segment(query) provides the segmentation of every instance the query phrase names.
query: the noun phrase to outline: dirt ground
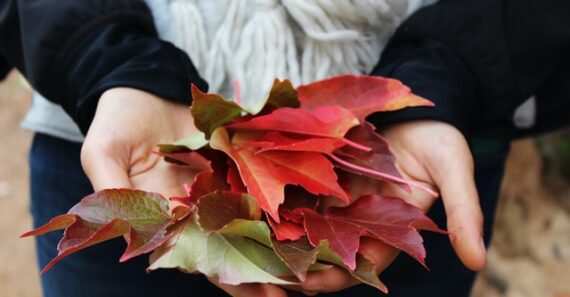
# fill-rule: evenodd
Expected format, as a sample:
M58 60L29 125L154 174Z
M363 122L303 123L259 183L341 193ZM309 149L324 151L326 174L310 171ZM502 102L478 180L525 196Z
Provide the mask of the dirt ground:
M566 179L556 187L547 186L542 175L542 162L533 140L515 142L508 164L507 172L503 186L495 231L495 236L489 255L489 264L477 281L472 297L570 297L570 206L570 188ZM27 154L31 140L31 133L21 130L18 125L30 103L30 94L16 76L12 73L10 81L0 84L0 258L2 262L0 266L0 297L32 297L41 296L33 239L19 239L19 235L31 228L31 220L28 213Z
M19 128L19 123L23 117L30 103L30 92L23 88L16 75L12 74L9 83L5 82L0 85L0 258L2 262L0 269L0 296L9 297L30 297L41 296L38 273L36 267L36 260L33 239L20 239L19 235L31 228L31 220L28 210L28 187L27 152L29 148L32 134Z

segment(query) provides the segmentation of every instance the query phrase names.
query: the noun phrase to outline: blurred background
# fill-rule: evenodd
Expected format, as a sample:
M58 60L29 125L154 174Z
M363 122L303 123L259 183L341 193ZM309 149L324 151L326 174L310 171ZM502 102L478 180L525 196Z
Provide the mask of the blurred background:
M570 131L562 131L535 139L525 139L514 142L501 192L492 246L489 252L489 262L484 272L479 275L472 297L570 297ZM17 73L13 72L6 81L0 84L0 277L0 297L32 297L41 296L33 239L20 239L19 235L31 229L31 220L28 210L28 185L27 154L32 138L31 133L20 129L19 124L31 102L31 91Z

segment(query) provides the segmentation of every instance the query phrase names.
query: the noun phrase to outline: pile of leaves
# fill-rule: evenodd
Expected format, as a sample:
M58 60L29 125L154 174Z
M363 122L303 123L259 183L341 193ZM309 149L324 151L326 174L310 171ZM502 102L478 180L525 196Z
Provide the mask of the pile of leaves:
M120 262L151 251L149 271L160 268L178 268L189 273L199 272L228 284L252 283L292 284L305 279L308 271L323 269L336 265L345 268L356 278L383 291L387 289L377 277L373 263L358 252L360 239L365 236L380 240L408 254L423 264L426 255L418 229L443 232L419 209L398 198L379 195L377 189L389 182L410 193L411 186L431 190L403 179L395 165L395 160L386 141L365 118L373 112L397 110L409 106L432 106L431 102L415 95L400 81L379 77L345 75L301 86L295 90L288 80L275 82L267 99L257 102L257 106L240 106L239 100L231 101L214 94L205 94L193 86L191 112L196 131L186 138L171 144L159 145L158 153L175 166L184 166L199 171L186 187L186 196L165 198L159 194L127 189L108 189L87 196L67 213L52 219L45 225L24 235L40 235L54 230L65 229L64 235L58 246L59 255L45 267L44 272L65 256L87 247L122 235L128 244Z

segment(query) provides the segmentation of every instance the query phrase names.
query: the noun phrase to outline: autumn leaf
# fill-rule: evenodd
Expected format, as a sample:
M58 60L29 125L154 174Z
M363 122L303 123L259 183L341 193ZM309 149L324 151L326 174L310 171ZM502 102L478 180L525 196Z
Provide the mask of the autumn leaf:
M386 285L379 279L378 274L375 266L373 262L361 254L357 254L356 264L356 268L353 270L347 269L351 274L355 278L359 280L363 283L371 286L376 288L386 294L388 293L388 289Z
M97 192L84 198L70 210L68 214L57 217L53 219L45 225L22 235L23 237L41 235L51 231L65 228L64 236L58 246L58 256L48 263L42 272L49 270L53 265L66 256L82 249L122 235L126 238L128 245L120 261L125 261L136 256L152 251L166 240L166 228L175 221L175 217L169 213L168 200L158 194L135 190L119 189L111 189Z
M235 134L230 144L229 136L225 130L219 129L212 138L211 144L213 148L221 149L229 155L235 161L241 176L250 193L259 201L261 207L270 214L275 221L279 222L277 207L283 202L285 184L299 185L314 194L333 195L346 201L349 198L344 191L337 183L332 163L320 154L309 152L298 152L272 151L256 154L257 148L248 146L248 137L244 134Z
M374 76L342 75L300 86L297 90L302 109L313 110L322 106L337 105L341 106L347 109L356 116L360 123L363 123L366 117L374 112L399 110L406 107L421 106L433 106L433 103L412 93L410 89L399 81L394 79Z
M198 223L203 230L207 232L217 231L235 219L256 220L260 220L261 216L261 210L253 197L245 193L237 193L226 191L216 191L199 198L197 204L198 211L197 212Z
M395 158L391 152L387 141L380 135L375 132L372 124L366 123L351 129L347 134L345 141L356 144L360 147L353 145L347 145L334 151L332 154L328 153L327 156L334 160L339 168L352 173L366 176L373 179L388 181L395 183L402 187L406 192L411 192L411 186L421 189L434 197L439 197L438 193L428 184L404 179L400 174L395 165ZM368 148L368 150L361 148Z
M275 235L276 239L280 241L289 240L297 240L306 235L306 232L303 225L299 223L294 222L283 219L277 222L270 217L268 217L267 221L272 230Z
M367 167L401 179L401 176L395 165L395 158L390 149L388 143L385 138L375 132L375 129L373 125L369 123L364 123L353 128L347 133L346 138L361 145L371 148L373 150L367 151L360 150L350 146L343 147L334 152L340 155L348 157L355 163L361 166Z
M279 175L279 177L285 184L292 185L299 185L312 194L317 195L331 195L344 201L349 202L349 197L337 182L337 176L334 171L334 167L330 161L321 154L313 152L268 151L266 152L255 154L274 166L274 174Z
M304 209L302 212L304 219L304 223L308 238L313 246L318 246L322 240L327 240L330 245L331 250L338 254L346 265L352 270L354 270L356 266L356 253L359 247L361 233L359 228L352 225L349 225L342 221L335 220L321 215L315 211L308 209Z
M334 138L314 137L310 137L288 134L277 132L269 132L264 134L261 138L264 141L260 141L261 145L257 153L273 150L296 151L331 153L337 149L345 145L345 144L342 140Z
M296 91L289 80L281 80L275 79L267 99L266 105L269 105L275 108L289 107L296 108L300 107L300 102Z
M440 229L418 208L409 204L398 198L375 195L362 196L348 207L334 207L327 209L323 216L310 209L302 210L309 240L314 247L322 240L327 240L330 245L331 250L338 254L349 268L354 270L356 266L356 253L359 247L359 239L361 235L368 236L382 241L407 253L425 266L425 250L423 246L423 241L417 230L426 230L435 232L446 233Z
M249 98L237 103L215 94L207 94L192 86L193 103L189 113L188 136L173 143L160 145L157 153L168 162L197 172L191 185L184 184L186 196L167 199L157 194L134 190L115 189L100 191L83 199L66 214L54 218L43 226L22 236L39 235L65 228L64 236L58 246L58 255L42 271L47 270L64 257L92 245L121 236L127 240L127 247L120 260L125 261L138 255L151 252L149 270L161 268L176 268L189 273L202 273L225 284L258 283L292 285L295 278L305 280L308 272L338 265L362 282L386 292L386 286L378 279L375 264L358 252L361 237L365 236L380 240L407 253L425 265L425 252L418 229L445 233L418 209L397 198L378 196L385 180L404 186L423 186L412 181L405 181L397 170L387 142L364 119L374 112L395 110L408 106L433 106L431 102L415 95L397 80L375 77L345 75L302 86L296 91L288 80L275 80L267 98Z
M391 181L400 184L406 191L410 192L409 182L403 179L395 165L395 158L390 149L387 141L380 135L375 132L374 126L368 123L365 123L353 128L347 133L346 138L363 146L371 148L370 152L350 146L345 146L334 151L334 155L328 155L338 162L339 167L350 172L370 177L376 179Z
M250 114L255 115L267 113L278 108L287 107L299 108L300 104L296 90L293 87L290 81L286 79L284 80L275 79L267 97L265 98L242 98L243 100L239 102L240 106Z
M20 236L21 238L25 237L42 235L54 231L64 229L68 227L77 221L77 216L72 214L63 214L53 218L47 223L31 231L25 233Z
M211 171L203 172L197 174L190 188L190 197L197 201L201 197L213 193L217 191L225 191L229 190L229 185L225 181L223 177L222 173Z
M291 284L293 283L280 278L278 276L289 276L293 273L284 265L271 248L260 243L251 237L269 237L269 230L265 222L261 221L235 220L217 232L206 233L200 229L196 222L188 218L181 227L180 234L176 237L172 237L171 241L157 249L150 257L151 264L148 269L153 270L160 268L178 268L189 273L200 272L210 277L215 277L222 283L233 285L244 283L258 283Z
M361 254L357 254L356 267L354 270L348 269L339 256L330 250L329 243L325 240L321 241L316 247L312 245L306 237L293 241L279 241L272 237L272 242L275 252L291 270L300 281L306 281L307 272L329 268L322 265L327 262L346 269L353 277L364 283L374 287L385 293L388 291L384 283L378 278L376 268L372 262Z
M226 153L233 159L237 166L243 182L246 186L249 193L253 195L257 200L260 206L272 216L277 218L277 206L283 202L283 190L284 186L283 182L273 177L273 170L267 162L264 162L255 157L253 150L245 148L236 148L231 144L227 130L220 128L213 133L210 144L212 148L220 150Z
M295 241L290 240L283 241L273 238L272 239L272 244L275 252L291 270L300 281L305 281L307 273L312 265L316 263L317 259L317 255L321 252L321 246L313 247L305 236Z
M192 85L192 100L191 113L196 127L205 134L206 139L209 139L212 132L217 128L232 121L240 116L244 110L238 105L235 102L227 100L216 94L207 94L202 92L194 85Z
M349 197L338 184L332 163L319 153L303 152L270 151L256 154L257 148L249 145L247 134L237 134L230 140L227 130L220 128L215 131L210 142L211 147L225 152L233 159L237 166L241 177L249 193L255 197L262 209L268 213L275 221L279 222L278 207L284 200L284 187L288 184L301 186L313 194L333 195L348 202Z
M316 209L319 204L322 197L317 196L312 194L302 187L298 186L287 186L285 189L285 195L287 198L284 203L279 209L281 216L286 216L285 212L290 213L294 212L298 209L310 208L311 209ZM302 216L299 212L295 214L291 214L291 216L295 216L300 215L299 220L287 218L287 219L298 223L302 223Z
M293 284L279 277L291 276L292 272L271 249L270 231L266 223L258 220L259 216L258 207L248 195L230 194L226 192L203 196L198 200L198 214L176 225L175 235L167 243L157 249L151 256L149 270L154 270L160 268L178 268L190 273L198 271L211 277L215 277L222 283L234 285L245 283L258 283Z
M246 193L247 191L246 187L241 178L239 172L238 168L232 160L228 159L227 179L226 180L227 182L230 186L230 190L233 192Z
M188 152L199 149L207 145L209 143L205 138L205 134L195 128L193 124L189 123L191 126L193 131L187 136L184 138L176 141L172 143L163 144L159 144L159 151L164 154L167 154L183 152Z
M315 110L311 111L295 108L290 108L286 107L278 109L269 114L252 118L246 121L242 121L227 125L228 128L237 129L287 132L299 134L342 139L349 129L359 124L358 120L347 110L337 105L316 108Z
M189 170L197 172L208 171L212 170L210 165L210 161L206 159L201 155L197 152L193 151L189 151L185 152L167 153L157 152L154 153L164 158L165 161L176 165L185 167Z

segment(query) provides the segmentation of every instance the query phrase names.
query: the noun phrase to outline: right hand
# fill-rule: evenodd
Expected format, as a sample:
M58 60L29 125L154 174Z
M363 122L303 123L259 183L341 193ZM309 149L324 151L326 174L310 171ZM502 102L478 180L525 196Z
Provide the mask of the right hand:
M429 184L440 190L447 217L447 229L450 233L451 243L457 255L466 267L473 270L481 270L486 262L486 253L482 238L482 228L483 218L474 178L474 166L470 150L464 137L455 127L443 122L426 120L399 123L388 127L381 132L389 142L392 151L396 157L396 166L405 179ZM326 270L309 273L306 281L295 289L310 295L326 292L336 292L358 284L344 269L334 267ZM374 262L378 274L385 269L396 257L398 250L379 241L363 238L359 251ZM436 198L422 190L414 189L411 195L404 193L396 186L390 185L383 188L380 194L401 197L426 212L430 209Z

